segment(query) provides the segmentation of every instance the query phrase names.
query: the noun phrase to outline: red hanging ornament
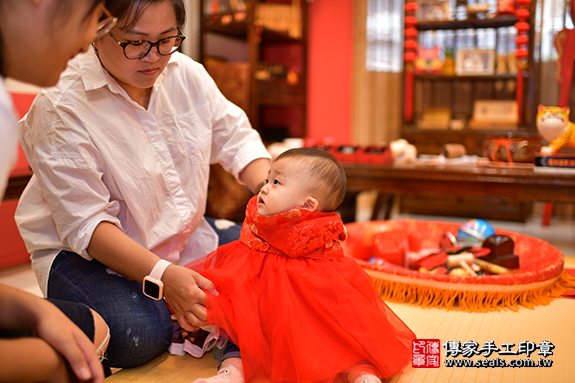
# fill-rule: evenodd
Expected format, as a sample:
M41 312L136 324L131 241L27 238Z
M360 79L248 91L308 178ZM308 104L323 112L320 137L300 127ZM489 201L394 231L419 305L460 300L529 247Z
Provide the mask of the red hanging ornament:
M418 31L416 27L418 23L418 18L414 15L418 7L414 0L407 0L404 7L405 11L404 24L404 59L405 63L404 74L405 78L404 87L404 118L406 122L411 122L413 118L413 100L414 66L413 62L416 60L417 56L416 52L418 45L417 41Z
M418 46L418 44L415 40L411 39L409 40L405 40L404 44L404 48L407 50L416 50Z
M413 27L418 24L418 19L414 16L405 16L404 21L405 25L409 27Z
M528 43L528 36L521 34L523 35L517 35L515 39L516 44L517 46L524 45Z
M529 7L532 0L516 0L516 4L517 8L515 13L519 22L515 24L518 34L515 39L516 45L515 55L517 59L517 76L516 99L518 107L518 121L520 125L522 123L523 105L523 70L526 64L526 61L529 53L527 47L529 40L528 32L530 28L528 21L530 16L530 12Z

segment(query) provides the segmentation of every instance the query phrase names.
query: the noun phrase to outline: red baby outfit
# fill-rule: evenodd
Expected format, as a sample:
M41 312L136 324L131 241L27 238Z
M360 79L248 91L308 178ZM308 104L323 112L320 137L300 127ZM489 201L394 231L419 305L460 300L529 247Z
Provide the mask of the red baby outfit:
M285 213L271 216L258 216L255 196L249 202L239 241L222 246L202 260L189 265L213 282L219 295L205 294L209 323L225 330L233 342L240 347L247 382L256 377L263 376L273 382L329 382L342 377L341 373L358 363L367 361L374 365L385 378L398 374L411 361L411 343L415 335L375 292L369 277L354 259L344 256L341 244L347 237L346 229L337 214L295 208Z

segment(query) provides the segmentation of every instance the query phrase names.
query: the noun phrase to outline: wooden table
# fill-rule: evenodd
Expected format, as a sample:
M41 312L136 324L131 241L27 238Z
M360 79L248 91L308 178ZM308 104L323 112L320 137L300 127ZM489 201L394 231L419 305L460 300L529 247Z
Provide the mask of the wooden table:
M508 200L532 202L538 201L556 203L575 203L575 175L534 173L532 166L522 164L518 165L484 166L427 165L376 165L341 163L347 175L347 187L350 192L368 190L375 190L381 193L400 194L448 195L475 197L496 197ZM392 199L387 201L388 206L385 219L389 219L389 209Z

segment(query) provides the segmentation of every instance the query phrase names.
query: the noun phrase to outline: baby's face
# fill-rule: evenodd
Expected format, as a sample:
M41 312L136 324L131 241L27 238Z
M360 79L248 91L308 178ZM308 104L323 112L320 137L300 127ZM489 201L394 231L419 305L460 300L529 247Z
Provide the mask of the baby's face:
M288 211L296 207L303 207L306 201L310 196L305 187L306 182L311 182L305 176L305 171L299 166L294 166L293 161L285 160L281 160L273 163L267 177L266 183L259 192L257 200L258 214L262 216L278 214Z

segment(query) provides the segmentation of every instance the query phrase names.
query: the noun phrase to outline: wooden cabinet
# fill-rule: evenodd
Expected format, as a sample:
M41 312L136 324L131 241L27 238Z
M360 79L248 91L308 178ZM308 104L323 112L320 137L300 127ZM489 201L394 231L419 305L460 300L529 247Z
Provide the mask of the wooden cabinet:
M277 0L273 1L251 0L201 0L200 4L202 17L200 28L200 58L226 97L244 109L255 129L259 131L265 141L274 141L289 137L305 137L306 132L307 44L307 5L305 0Z
M403 138L416 145L420 154L439 154L445 143L460 143L466 146L468 154L482 155L483 140L490 136L500 137L505 136L532 137L537 135L535 120L537 105L537 91L534 78L533 39L532 28L522 34L528 54L519 75L513 67L517 33L515 26L519 20L515 14L498 15L481 19L471 16L461 20L452 15L445 17L445 21L414 21L406 11L406 32L411 26L412 44L406 44L406 53L411 50L411 60L404 62L405 85ZM513 108L516 121L487 123L476 120L479 107L486 104L498 107L502 105ZM450 71L446 68L420 67L422 53L414 49L414 40L419 47L430 48L436 45L439 49L439 62L444 63L446 54L454 59L454 68ZM465 54L474 51L483 52L480 60L487 60L483 72L478 74L471 72L464 65ZM526 22L531 25L534 18L535 1L531 1ZM409 0L405 4L414 2Z

